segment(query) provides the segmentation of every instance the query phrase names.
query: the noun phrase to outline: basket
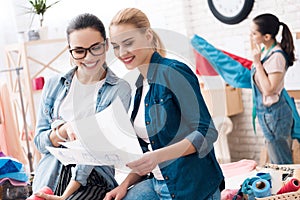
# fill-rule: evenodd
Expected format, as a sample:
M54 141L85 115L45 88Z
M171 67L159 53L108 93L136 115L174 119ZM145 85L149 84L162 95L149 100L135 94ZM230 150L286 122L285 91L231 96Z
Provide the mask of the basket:
M300 190L299 190L295 192L286 193L272 196L261 198L256 198L256 200L300 200Z

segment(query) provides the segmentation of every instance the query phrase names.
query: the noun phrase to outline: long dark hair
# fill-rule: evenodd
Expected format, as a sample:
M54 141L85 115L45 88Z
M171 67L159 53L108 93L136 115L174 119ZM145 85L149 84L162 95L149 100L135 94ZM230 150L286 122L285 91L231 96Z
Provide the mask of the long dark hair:
M276 35L278 34L280 25L284 26L283 27L282 32L282 38L280 44L281 47L283 51L287 54L288 60L288 66L292 66L295 60L293 37L288 27L285 23L279 21L279 20L275 15L267 13L268 14L263 14L258 16L253 19L253 22L257 25L258 29L258 30L262 35L269 34L270 34L272 38L276 40Z
M69 43L69 36L73 31L88 28L92 28L98 31L105 40L106 38L106 33L105 28L101 20L96 16L92 14L86 13L76 16L73 20L72 20L66 30L68 43Z

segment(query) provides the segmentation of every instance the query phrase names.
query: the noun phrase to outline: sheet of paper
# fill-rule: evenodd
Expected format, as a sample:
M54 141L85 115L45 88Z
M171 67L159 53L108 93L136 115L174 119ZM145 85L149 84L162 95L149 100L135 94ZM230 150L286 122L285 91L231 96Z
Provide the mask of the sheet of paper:
M125 110L121 101L117 98L112 104L102 111L90 117L72 122L72 126L80 143L76 142L67 142L61 144L68 148L48 148L50 152L58 158L62 163L75 164L104 165L114 165L119 168L124 168L126 163L137 159L141 157L142 153L137 137L131 123L128 115Z
M75 140L73 141L61 142L57 142L60 144L65 147L72 149L82 149L84 148L80 141L79 140Z
M93 165L101 165L98 160L96 160L91 156L89 152L88 152L84 149L76 149L62 148L48 147L50 146L46 147L52 155L54 155L63 165L74 164Z

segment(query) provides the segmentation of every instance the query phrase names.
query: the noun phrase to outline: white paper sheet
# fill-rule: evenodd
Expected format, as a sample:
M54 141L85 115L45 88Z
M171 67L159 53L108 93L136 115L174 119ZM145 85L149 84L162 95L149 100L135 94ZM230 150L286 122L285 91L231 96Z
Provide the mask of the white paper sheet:
M75 164L98 165L114 165L119 168L126 168L125 164L141 157L142 151L128 115L126 112L120 99L116 99L112 104L102 111L90 117L72 122L72 126L79 141L60 143L67 148L60 148L48 147L48 150L64 164Z

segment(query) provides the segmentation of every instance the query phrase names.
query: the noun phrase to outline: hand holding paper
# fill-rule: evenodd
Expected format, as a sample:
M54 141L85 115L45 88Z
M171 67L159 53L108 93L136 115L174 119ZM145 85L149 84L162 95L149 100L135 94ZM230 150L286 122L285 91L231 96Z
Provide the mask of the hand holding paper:
M92 116L79 120L77 120L71 123L78 141L72 142L62 143L68 149L62 148L56 148L48 147L49 151L59 159L64 164L71 164L104 165L114 165L121 168L125 167L126 163L130 162L139 158L143 153L140 147L138 140L131 123L129 117L126 112L120 99L116 99L112 104L102 111Z

